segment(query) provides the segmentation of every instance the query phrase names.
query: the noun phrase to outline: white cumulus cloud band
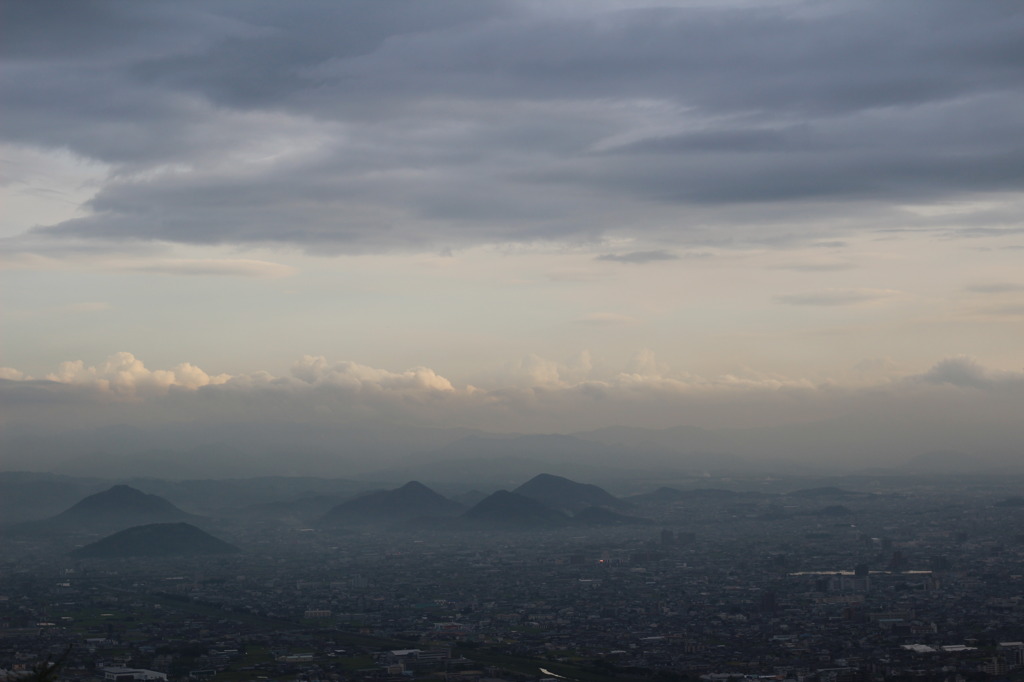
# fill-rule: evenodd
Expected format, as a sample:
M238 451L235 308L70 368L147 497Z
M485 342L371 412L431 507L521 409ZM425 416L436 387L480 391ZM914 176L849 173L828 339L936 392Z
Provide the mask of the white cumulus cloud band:
M227 441L247 438L254 429L288 434L284 440L299 448L305 435L328 429L337 434L325 447L346 449L347 430L399 433L407 427L471 429L495 433L572 433L614 426L653 428L693 426L733 433L746 428L752 455L765 454L817 462L852 456L863 465L938 449L996 453L1011 460L1024 450L1024 373L989 369L967 357L947 358L921 373L900 376L890 367L867 383L818 382L747 370L715 377L701 377L673 370L644 350L621 369L610 369L585 353L565 364L534 356L507 366L478 386L459 384L425 366L396 372L354 362L333 362L318 356L302 356L284 377L269 373L211 374L187 362L170 369L151 369L129 352L116 353L102 363L66 362L40 380L12 368L0 368L0 407L12 456L20 454L11 433L30 440L59 433L91 433L106 426L176 433L201 428Z
M155 391L165 391L171 387L180 387L190 389L226 383L231 377L226 374L211 376L201 369L189 363L182 363L170 370L151 370L145 367L144 363L129 352L118 352L101 364L87 367L82 360L62 362L55 372L46 375L46 380L59 383L90 386L101 392L122 396Z
M0 367L0 379L10 385L17 384L86 389L89 394L124 400L222 390L237 393L283 390L293 394L334 392L350 396L397 396L402 400L418 397L451 397L454 409L470 400L481 405L583 395L598 399L625 399L635 395L684 396L735 401L749 395L787 392L793 394L853 393L859 391L910 391L923 386L946 386L962 389L1020 390L1024 398L1024 373L989 369L967 356L943 359L923 373L898 377L893 369L870 384L845 385L747 370L707 378L678 371L659 361L650 350L641 350L622 369L611 369L597 362L586 352L565 363L532 355L506 366L487 380L484 388L466 384L460 386L431 368L419 366L398 372L349 361L333 362L322 356L304 356L292 364L289 376L278 376L262 371L245 374L211 374L186 361L170 369L151 369L130 352L117 352L99 364L88 365L82 360L66 361L39 380L16 368Z

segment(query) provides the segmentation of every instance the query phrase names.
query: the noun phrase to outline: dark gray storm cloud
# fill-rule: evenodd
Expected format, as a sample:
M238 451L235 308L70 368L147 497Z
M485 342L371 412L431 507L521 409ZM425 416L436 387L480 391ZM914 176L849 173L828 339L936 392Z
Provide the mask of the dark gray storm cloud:
M685 239L698 225L726 233L722 241L778 238L751 218L763 212L767 222L800 224L795 233L816 239L822 220L896 204L952 199L974 193L1019 190L1024 179L1024 12L1012 2L901 1L805 2L753 8L619 5L561 2L205 2L10 3L4 8L2 138L10 143L65 150L109 166L112 174L90 202L91 215L36 230L51 237L239 244L277 242L337 251L437 248L484 243L596 237L612 232Z

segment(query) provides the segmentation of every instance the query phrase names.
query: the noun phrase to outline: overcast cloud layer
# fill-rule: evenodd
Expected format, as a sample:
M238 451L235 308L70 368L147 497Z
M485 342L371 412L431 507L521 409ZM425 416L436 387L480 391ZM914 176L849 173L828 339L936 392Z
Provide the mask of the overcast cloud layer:
M867 211L866 227L895 203L912 204L1018 189L1024 181L1024 17L1017 2L869 1L754 5L549 2L187 2L158 5L118 2L12 3L5 9L3 137L12 144L64 149L110 169L82 217L36 228L35 236L109 240L137 239L206 244L280 242L341 252L449 248L484 243L642 234L677 241L760 241L817 233L823 220L848 211Z
M951 0L658 2L599 0L263 2L254 0L50 2L6 2L0 30L0 238L5 328L2 386L9 428L19 434L134 423L331 423L473 428L493 431L566 432L603 425L761 427L821 421L821 443L845 443L854 423L871 433L904 419L899 436L850 448L902 456L959 439L966 450L1024 452L1017 416L1024 413L1024 68L1024 10L1019 2Z

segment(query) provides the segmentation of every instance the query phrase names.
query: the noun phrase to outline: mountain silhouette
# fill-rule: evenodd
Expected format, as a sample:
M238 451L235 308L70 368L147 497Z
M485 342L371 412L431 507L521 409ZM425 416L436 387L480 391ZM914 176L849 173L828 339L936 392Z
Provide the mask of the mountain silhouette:
M464 507L441 495L416 480L410 482L395 490L377 491L334 506L322 517L322 523L329 525L380 523L407 521L423 517L452 517L463 511Z
M550 508L573 514L588 507L607 507L617 509L630 508L629 504L620 500L596 485L579 483L564 477L543 473L534 477L514 490L515 493L538 501Z
M240 551L231 545L188 523L157 523L131 527L72 551L70 555L81 558L156 557L204 555L234 553Z
M522 529L522 530L560 527L570 524L570 518L559 511L550 508L535 499L513 492L499 490L478 503L460 517L465 525L471 527L510 530Z
M110 532L149 523L165 523L192 520L202 518L185 512L161 496L144 493L127 485L116 485L106 490L86 497L61 513L47 519L19 524L14 529L28 532L97 531Z
M50 517L64 510L85 496L105 487L101 482L46 473L5 471L0 473L0 524L8 525L31 520L38 520Z

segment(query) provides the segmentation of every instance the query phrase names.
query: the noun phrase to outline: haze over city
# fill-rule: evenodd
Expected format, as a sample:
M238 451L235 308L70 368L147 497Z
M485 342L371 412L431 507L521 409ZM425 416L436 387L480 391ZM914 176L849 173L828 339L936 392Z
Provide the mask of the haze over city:
M234 471L325 475L514 453L612 466L628 452L630 467L741 467L1020 469L1024 438L1024 38L1024 11L1010 2L613 2L210 2L6 2L3 8L0 221L3 271L3 468L107 474L145 457L177 460L190 477ZM554 433L571 439L514 439Z

